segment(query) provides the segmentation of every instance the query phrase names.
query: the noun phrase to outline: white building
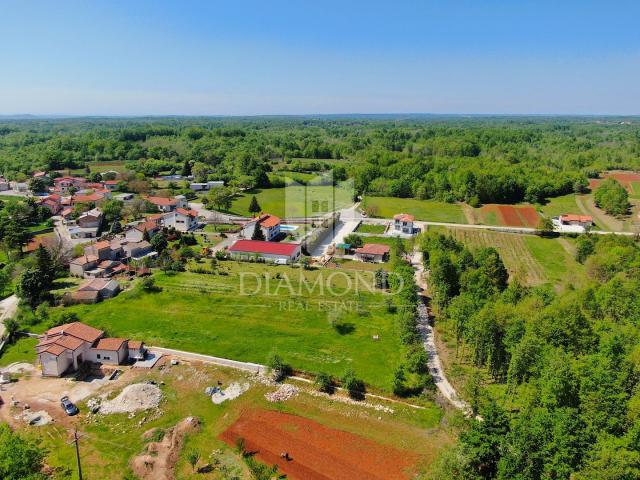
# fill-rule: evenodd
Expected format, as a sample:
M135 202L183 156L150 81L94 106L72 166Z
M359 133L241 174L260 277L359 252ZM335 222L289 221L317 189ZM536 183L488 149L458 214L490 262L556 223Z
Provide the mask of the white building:
M594 226L593 217L586 215L564 214L557 217L552 217L552 222L555 230L562 233L585 233Z
M240 236L246 239L251 239L254 233L256 227L256 223L260 223L259 224L266 241L272 241L279 235L281 222L280 218L276 216L267 214L264 214L245 223L242 227L240 234Z
M394 232L397 233L404 234L413 235L415 231L414 228L414 223L415 219L413 215L401 213L394 215Z
M206 182L195 182L191 183L189 187L191 190L196 192L201 191L207 191L213 188L219 188L224 186L224 181L210 181Z
M177 208L173 211L164 215L162 219L163 225L168 228L174 228L179 231L186 232L198 226L199 223L197 219L199 214L194 210L189 210L182 208Z

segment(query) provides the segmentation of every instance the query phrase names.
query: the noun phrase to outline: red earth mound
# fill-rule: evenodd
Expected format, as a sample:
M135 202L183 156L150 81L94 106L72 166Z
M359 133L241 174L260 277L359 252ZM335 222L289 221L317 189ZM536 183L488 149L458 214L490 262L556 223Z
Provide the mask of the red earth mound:
M503 226L516 227L525 227L534 228L538 226L540 219L534 207L528 206L498 205L496 204L489 204L482 207L482 210L487 213L492 212L496 213L499 224Z
M403 451L377 443L354 434L326 427L316 422L294 415L264 410L251 410L244 412L238 420L219 436L222 440L233 446L238 438L243 438L246 451L254 454L257 459L268 465L278 464L279 471L294 479L315 480L351 480L358 479L389 480L410 478L411 468L418 460L416 453ZM283 452L288 452L289 460L280 457Z

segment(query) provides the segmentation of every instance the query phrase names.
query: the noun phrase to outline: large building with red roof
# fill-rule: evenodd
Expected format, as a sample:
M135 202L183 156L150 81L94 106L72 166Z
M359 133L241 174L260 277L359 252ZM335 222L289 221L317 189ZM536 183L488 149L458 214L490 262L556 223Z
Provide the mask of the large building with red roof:
M301 257L301 245L296 243L282 243L253 240L237 240L228 250L232 257L241 260L249 260L253 259L283 264L294 263Z

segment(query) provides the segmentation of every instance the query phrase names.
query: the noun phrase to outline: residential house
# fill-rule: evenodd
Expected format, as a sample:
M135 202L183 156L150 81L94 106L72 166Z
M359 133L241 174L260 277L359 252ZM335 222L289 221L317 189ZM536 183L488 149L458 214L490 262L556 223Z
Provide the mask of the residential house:
M93 254L85 255L72 259L69 265L70 274L77 277L84 277L85 272L91 270L95 269L98 264L99 258Z
M52 194L44 198L39 201L39 205L49 209L52 215L57 215L62 208L62 197L57 194Z
M138 260L144 258L148 256L153 256L157 253L153 251L150 242L142 240L138 242L130 242L123 244L123 248L126 257L131 259Z
M102 364L119 365L131 360L144 359L146 351L143 342L119 338L105 337L105 332L87 325L80 322L74 322L54 327L45 332L39 339L36 349L43 376L61 376L69 371L76 371L83 362L92 362Z
M401 213L394 215L394 232L397 233L413 235L415 231L414 228L414 223L415 219L413 215Z
M176 208L175 210L165 215L162 220L165 227L171 228L172 227L179 231L184 232L188 231L198 226L199 223L197 219L199 214L194 210L189 210L182 208Z
M256 227L256 223L258 223L266 241L273 241L280 233L280 228L281 222L280 218L274 215L264 214L247 222L243 225L240 234L240 236L246 239L251 239L254 233Z
M64 193L69 192L72 188L78 190L84 187L86 181L84 178L68 176L62 176L54 179L54 190Z
M159 211L166 213L174 210L177 208L187 208L188 206L186 201L186 197L179 195L174 198L166 197L156 197L150 196L145 199L157 207Z
M113 191L117 190L119 183L119 181L117 180L107 180L103 182L104 188L110 190L108 191Z
M586 215L564 214L557 217L553 217L552 221L555 230L564 233L585 233L594 226L593 217Z
M75 226L71 226L68 228L70 236L73 238L94 238L96 237L102 222L103 214L97 207L91 210L82 214L77 218Z
M359 248L355 249L355 258L361 261L366 262L370 262L379 263L387 261L389 256L390 248L388 245L372 243L368 243Z
M2 177L0 177L0 191L6 191L11 189L10 184L7 180Z
M132 242L141 242L144 238L144 232L146 231L150 238L161 230L161 227L155 219L153 220L148 220L138 223L134 225L125 232L125 237L127 241Z
M100 261L105 260L115 260L117 257L112 249L110 241L105 240L93 243L84 247L84 251L85 255L92 255L97 257Z
M19 192L24 193L28 192L29 188L28 184L24 182L13 182L13 190Z
M71 299L77 303L95 303L98 301L111 298L117 295L120 289L120 285L117 281L103 278L97 278L88 280L81 285L77 291L71 294Z
M293 263L299 259L301 255L301 245L296 243L282 243L252 240L237 240L228 250L231 256L236 259L245 260L249 260L253 259L282 264L286 264Z
M94 204L104 201L105 197L104 193L96 192L86 194L76 195L72 196L71 200L71 204L74 205L81 203L88 204Z

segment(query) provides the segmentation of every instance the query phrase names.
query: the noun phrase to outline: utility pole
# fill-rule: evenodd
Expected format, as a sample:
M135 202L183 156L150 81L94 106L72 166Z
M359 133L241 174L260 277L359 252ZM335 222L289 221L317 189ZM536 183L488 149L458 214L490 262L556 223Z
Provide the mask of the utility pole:
M77 432L77 428L74 428L74 436L73 440L68 443L74 443L75 445L76 456L78 472L78 476L79 480L83 480L81 465L80 459L79 444L79 437Z

